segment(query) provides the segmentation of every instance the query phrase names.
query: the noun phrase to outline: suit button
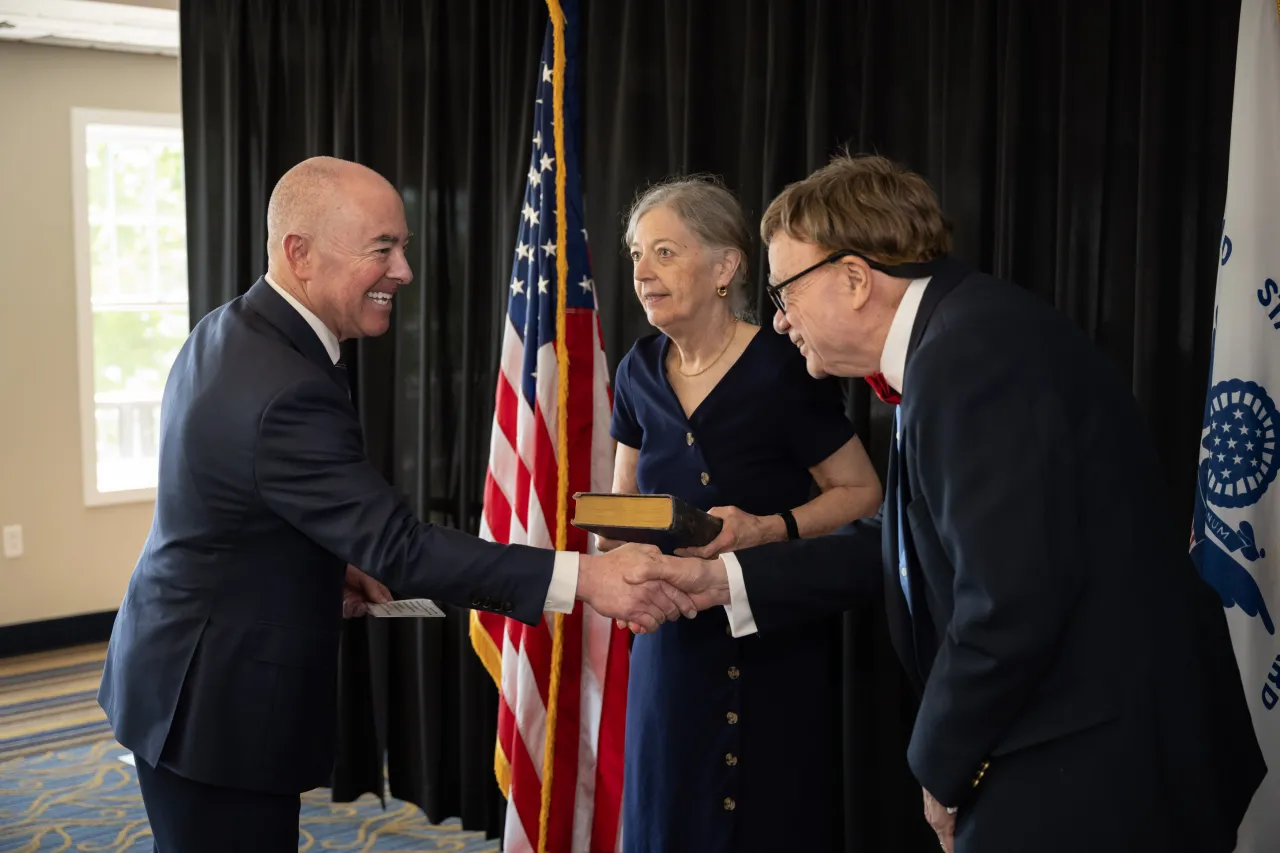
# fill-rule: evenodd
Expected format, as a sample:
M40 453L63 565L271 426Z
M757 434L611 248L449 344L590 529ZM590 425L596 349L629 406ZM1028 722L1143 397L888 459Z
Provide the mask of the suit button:
M723 802L723 806L724 810L729 811L733 811L736 807L736 803L732 798L726 797Z
M502 607L503 612L510 613L513 609L510 602L503 602Z
M736 680L740 676L740 672L737 667L732 666L727 669L728 678Z
M687 445L692 445L694 442L694 438L692 432L686 432L686 439Z
M732 628L729 624L725 626L725 634L732 637Z
M731 711L726 713L726 719L729 725L733 725L737 723L739 719L739 717L737 713Z
M701 483L705 486L709 484L710 478L708 472L702 472L700 476Z
M727 753L725 757L725 761L728 766L736 766L738 763L738 758L731 753Z

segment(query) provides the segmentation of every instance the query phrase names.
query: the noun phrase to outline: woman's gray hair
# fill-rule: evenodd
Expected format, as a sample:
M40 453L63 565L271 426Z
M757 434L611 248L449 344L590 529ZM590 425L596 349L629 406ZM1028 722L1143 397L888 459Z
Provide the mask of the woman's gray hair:
M623 241L624 249L630 249L639 220L653 209L665 206L674 211L705 247L713 250L736 249L740 255L740 262L729 287L730 306L734 315L742 319L750 319L746 286L751 238L741 206L732 193L714 176L700 174L667 178L638 194L629 211Z

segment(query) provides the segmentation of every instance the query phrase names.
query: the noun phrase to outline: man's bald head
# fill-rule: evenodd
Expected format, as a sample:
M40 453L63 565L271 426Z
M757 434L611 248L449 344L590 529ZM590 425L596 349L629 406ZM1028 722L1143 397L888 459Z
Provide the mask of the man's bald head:
M285 172L272 191L267 210L268 270L273 282L289 291L342 339L381 334L387 330L393 292L413 279L404 251L409 241L401 196L385 178L363 165L331 157L311 157Z
M279 179L269 199L267 214L268 259L273 266L278 262L283 240L288 233L295 233L316 236L321 234L333 215L339 212L353 195L371 190L383 190L395 193L394 187L380 174L358 163L327 156L317 156L303 161L290 169Z

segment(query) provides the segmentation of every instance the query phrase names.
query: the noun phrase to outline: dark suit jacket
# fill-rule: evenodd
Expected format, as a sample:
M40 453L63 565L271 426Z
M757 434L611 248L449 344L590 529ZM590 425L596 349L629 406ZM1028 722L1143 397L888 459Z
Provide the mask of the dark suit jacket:
M160 761L180 775L209 784L290 794L329 784L335 731L337 658L345 564L350 562L385 583L397 597L428 597L457 605L496 611L531 624L541 618L555 558L549 550L491 544L460 532L419 522L365 456L360 425L349 396L343 369L334 366L313 328L262 279L246 294L212 312L195 327L174 363L163 396L158 490L153 525L115 620L99 695L119 742L150 764Z
M895 649L922 697L907 757L919 782L945 804L959 806L959 850L1157 849L1146 844L1167 832L1172 849L1231 851L1236 828L1264 772L1220 602L1197 575L1186 552L1186 528L1170 521L1160 470L1130 390L1076 327L1028 292L948 261L926 289L911 335L901 408L901 451L891 454L882 513L841 535L766 546L737 554L760 635L850 604L858 595L883 595ZM898 579L898 512L901 501L912 611Z

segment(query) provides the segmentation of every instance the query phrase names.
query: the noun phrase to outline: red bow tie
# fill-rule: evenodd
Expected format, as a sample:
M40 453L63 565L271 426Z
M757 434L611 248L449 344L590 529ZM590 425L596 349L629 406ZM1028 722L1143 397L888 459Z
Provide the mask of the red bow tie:
M876 372L865 377L866 381L881 400L891 405L898 405L901 400L900 394L894 390L882 373Z

